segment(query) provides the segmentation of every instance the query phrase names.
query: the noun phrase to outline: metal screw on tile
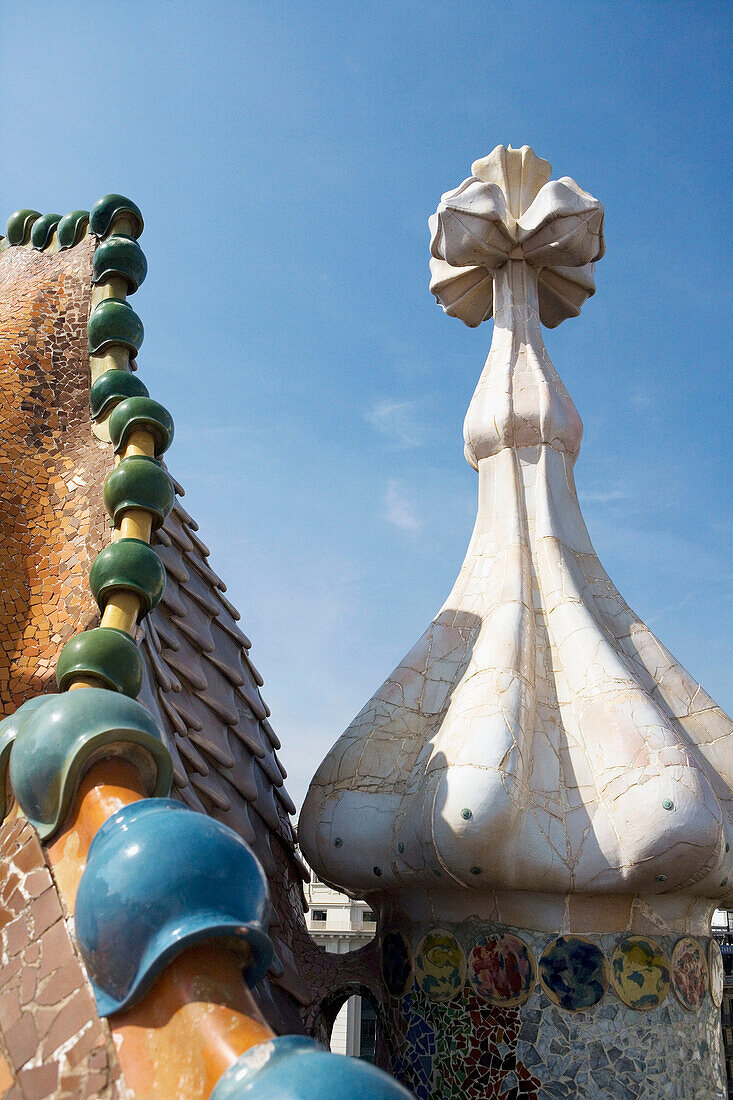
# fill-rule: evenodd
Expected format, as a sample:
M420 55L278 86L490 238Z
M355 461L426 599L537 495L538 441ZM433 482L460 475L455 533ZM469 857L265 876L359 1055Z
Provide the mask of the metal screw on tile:
M666 810L674 810L674 804L672 800L666 797L662 802L662 807Z
M461 812L461 816L466 820L472 819L472 812L469 808L464 808Z
M334 845L336 848L340 848L343 844L343 842L342 838L338 837L337 836L334 840Z
M382 871L380 867L376 866L373 869L374 874L378 877L382 875Z
M481 868L476 866L474 866L470 868L470 873L473 875L480 875L481 873Z
M659 882L663 882L667 881L667 875L663 874L660 874L656 876L656 880Z

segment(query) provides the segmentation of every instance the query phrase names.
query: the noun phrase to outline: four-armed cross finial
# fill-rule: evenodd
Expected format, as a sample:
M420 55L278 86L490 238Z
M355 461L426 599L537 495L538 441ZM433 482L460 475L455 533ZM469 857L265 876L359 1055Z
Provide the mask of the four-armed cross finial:
M443 194L437 212L428 220L431 231L431 290L446 312L473 327L490 318L494 308L493 274L509 260L523 260L539 270L539 298L540 320L550 329L568 317L578 315L585 299L594 293L593 263L604 255L603 206L568 177L550 182L551 165L525 146L520 149L498 146L488 156L473 163L471 176L455 189Z

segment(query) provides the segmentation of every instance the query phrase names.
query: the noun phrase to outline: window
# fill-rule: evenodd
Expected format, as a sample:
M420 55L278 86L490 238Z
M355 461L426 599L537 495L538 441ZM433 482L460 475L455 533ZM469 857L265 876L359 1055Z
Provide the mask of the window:
M376 1015L374 1007L363 997L361 1003L360 1048L359 1057L365 1061L374 1062L376 1041Z
M327 920L327 911L322 909L312 909L312 919L314 923L318 922L325 923Z
M362 919L363 923L376 923L376 916L374 912L370 910L363 910L363 914Z

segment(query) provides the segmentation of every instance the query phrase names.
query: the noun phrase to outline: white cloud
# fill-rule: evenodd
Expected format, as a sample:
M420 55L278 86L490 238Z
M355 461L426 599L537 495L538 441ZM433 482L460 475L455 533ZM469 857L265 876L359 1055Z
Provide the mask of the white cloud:
M397 449L407 449L419 446L424 440L424 426L418 414L418 403L414 401L402 401L391 399L384 399L376 404L365 416L366 421L389 440Z
M421 530L422 523L415 513L414 507L406 495L404 486L398 479L390 479L387 485L385 495L385 517L388 523L404 531L415 533Z
M649 393L638 389L630 395L630 404L637 412L652 407L654 403L654 397Z
M621 489L608 489L610 490L588 491L580 491L578 495L580 502L586 504L604 504L626 499L629 499L630 493Z

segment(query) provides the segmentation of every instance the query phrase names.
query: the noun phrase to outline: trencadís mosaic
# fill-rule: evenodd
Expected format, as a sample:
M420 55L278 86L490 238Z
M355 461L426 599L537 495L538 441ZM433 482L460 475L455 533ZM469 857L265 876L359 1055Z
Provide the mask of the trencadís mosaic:
M387 1028L393 1043L393 1073L421 1100L544 1100L585 1096L647 1100L663 1095L677 1099L718 1100L717 1084L702 1083L696 1071L701 1053L716 1050L721 979L718 973L719 947L690 937L661 936L658 940L639 935L559 936L468 921L458 925L386 931L381 942L382 975L389 992L385 1009ZM598 1041L599 1025L607 1038Z

